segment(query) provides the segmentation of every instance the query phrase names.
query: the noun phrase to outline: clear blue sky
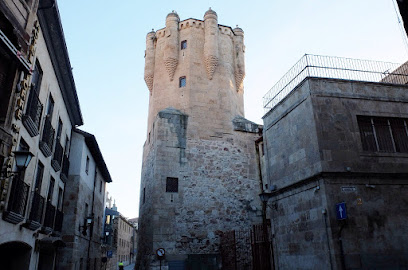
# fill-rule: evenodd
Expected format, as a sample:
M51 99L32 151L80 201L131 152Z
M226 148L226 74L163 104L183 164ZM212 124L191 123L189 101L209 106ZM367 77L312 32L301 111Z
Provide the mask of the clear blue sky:
M218 13L218 23L234 27L238 24L245 32L246 57L245 102L246 118L259 123L263 114L262 97L304 53L376 60L401 63L408 59L407 47L402 35L392 0L305 0L203 1L151 1L124 0L120 1L94 0L58 0L66 40L85 124L81 128L95 135L113 179L112 183L108 184L108 190L115 199L119 211L127 217L134 217L138 216L142 149L146 136L148 104L149 93L143 78L145 41L146 34L153 28L156 30L165 27L165 16L173 10L177 11L181 20L192 18L202 19L205 12L210 7Z

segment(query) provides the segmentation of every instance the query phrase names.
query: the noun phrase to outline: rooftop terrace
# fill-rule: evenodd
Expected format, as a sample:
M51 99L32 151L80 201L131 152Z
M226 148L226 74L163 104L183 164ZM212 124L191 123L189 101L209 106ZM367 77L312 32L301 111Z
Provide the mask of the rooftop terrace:
M313 77L339 79L359 81L388 83L401 85L408 83L408 62L402 65L394 63L355 59L323 56L306 54L273 86L263 98L263 102L265 113L272 109L294 90L302 81L308 77Z

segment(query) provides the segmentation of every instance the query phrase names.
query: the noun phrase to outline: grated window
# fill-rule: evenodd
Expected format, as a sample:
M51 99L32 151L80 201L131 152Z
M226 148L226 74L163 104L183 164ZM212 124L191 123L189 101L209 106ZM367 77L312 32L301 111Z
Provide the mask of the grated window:
M166 192L178 192L178 178L171 177L167 177L166 182Z

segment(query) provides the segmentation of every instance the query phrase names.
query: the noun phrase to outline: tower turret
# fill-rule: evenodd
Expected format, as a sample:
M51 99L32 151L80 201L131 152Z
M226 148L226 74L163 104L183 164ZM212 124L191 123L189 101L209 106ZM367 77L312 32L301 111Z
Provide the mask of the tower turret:
M178 46L179 42L179 33L178 29L179 23L179 18L178 14L173 11L167 15L166 22L166 26L165 33L166 43L164 51L164 63L170 79L172 81L178 64L178 60L179 50Z
M219 61L218 54L219 54L218 50L218 42L219 44L218 37L219 31L218 26L217 15L215 11L210 9L204 14L205 32L205 37L204 50L205 62L207 74L209 79L212 80L214 73Z
M154 47L155 33L153 29L152 30L152 31L147 34L146 39L145 63L144 78L150 92L152 91L153 87L154 74L155 58L155 51Z
M223 233L232 230L246 230L262 221L261 203L259 199L260 182L256 154L255 142L259 136L259 125L244 119L243 82L245 74L243 29L219 25L217 19L217 13L210 9L204 14L204 20L190 18L182 21L174 11L166 17L166 27L148 34L146 42L146 56L145 79L150 90L147 138L144 146L141 182L140 212L138 242L137 269L157 269L161 265L169 269L181 262L188 268L192 258L203 263L194 267L218 269L220 254L220 238ZM160 261L156 254L157 249L164 249L166 254Z
M243 82L245 75L245 65L244 54L245 50L244 39L244 31L240 28L238 26L234 29L233 29L235 36L234 35L235 53L236 58L235 61L235 79L237 88L237 92L243 89Z

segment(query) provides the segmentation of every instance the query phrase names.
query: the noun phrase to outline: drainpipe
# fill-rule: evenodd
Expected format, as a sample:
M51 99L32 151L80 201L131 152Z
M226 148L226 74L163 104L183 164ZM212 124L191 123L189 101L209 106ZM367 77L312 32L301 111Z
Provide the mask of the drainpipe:
M95 169L94 180L92 197L91 212L93 218L90 227L90 234L88 242L87 259L87 270L91 269L90 268L90 260L89 262L90 256L90 249L93 232L94 218L95 218L94 211L94 210L95 190L97 177L97 171L95 167ZM96 167L96 164L95 165Z

